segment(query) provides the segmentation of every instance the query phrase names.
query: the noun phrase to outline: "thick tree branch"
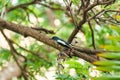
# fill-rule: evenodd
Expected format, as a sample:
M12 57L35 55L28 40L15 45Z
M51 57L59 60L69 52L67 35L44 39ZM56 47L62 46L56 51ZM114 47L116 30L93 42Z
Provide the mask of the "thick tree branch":
M13 23L5 21L1 19L0 20L0 28L4 28L15 32L25 36L29 36L34 38L37 39L37 40L42 42L59 50L60 50L64 49L59 46L57 45L59 44L57 44L50 38L46 35L42 33L41 33L38 31L31 28L27 26L20 25ZM74 50L73 51L74 54L73 55L84 59L88 61L89 62L97 61L97 59L88 54L82 53L78 51Z
M37 40L42 42L48 45L57 49L61 51L62 50L64 49L61 47L50 38L46 35L42 33L41 33L38 31L31 28L27 26L20 25L13 23L5 21L1 19L0 20L0 28L7 29L20 34L24 36L29 36L34 38L37 39ZM81 48L75 48L74 46L73 51L73 56L75 56L83 59L89 62L97 61L97 58L92 56L93 55L98 54L96 53L107 52L113 52L115 51L111 51L99 50L95 49L97 50L86 49L88 48L83 48L79 47ZM116 52L120 52L118 51L117 51Z

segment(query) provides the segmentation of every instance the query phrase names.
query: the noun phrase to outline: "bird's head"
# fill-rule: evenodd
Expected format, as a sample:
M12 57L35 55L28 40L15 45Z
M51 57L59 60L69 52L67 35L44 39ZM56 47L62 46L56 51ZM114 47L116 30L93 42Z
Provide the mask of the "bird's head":
M60 39L56 36L53 36L52 39L56 41L56 40Z

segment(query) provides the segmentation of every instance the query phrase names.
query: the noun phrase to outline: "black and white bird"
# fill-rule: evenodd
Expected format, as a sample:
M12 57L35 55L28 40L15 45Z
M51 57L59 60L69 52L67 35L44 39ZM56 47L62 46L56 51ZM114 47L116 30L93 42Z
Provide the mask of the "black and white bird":
M56 36L53 36L52 39L54 40L60 45L67 48L71 48L71 44L70 44L67 42L63 40Z

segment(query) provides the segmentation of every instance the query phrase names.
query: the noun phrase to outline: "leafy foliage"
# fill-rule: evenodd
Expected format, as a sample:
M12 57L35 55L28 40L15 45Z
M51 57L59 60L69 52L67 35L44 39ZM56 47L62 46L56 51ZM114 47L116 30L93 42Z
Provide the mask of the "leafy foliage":
M94 77L93 80L102 80L100 79L105 80L119 80L120 78L118 74L116 73L119 73L120 69L120 62L119 64L120 60L119 62L120 56L119 57L120 53L119 52L117 53L102 53L98 54L98 56L103 57L111 60L98 61L93 63L93 64L97 65L97 68L96 69L107 72L111 73L108 75L104 75L97 78ZM119 43L119 35L118 37L116 36L109 36L109 38L111 41L115 41L116 42L112 45L106 46L106 45L103 47L109 50L112 50L110 49L115 50L119 50L120 49L118 45ZM118 31L117 36L119 33L120 29L118 29L114 26L112 26L113 30L115 30L116 33L116 30L117 30L117 33Z
M1 49L0 50L0 64L1 66L4 62L9 61L10 57L11 57L10 53L12 53L7 49L3 48Z
M63 0L36 0L35 1L39 1L34 3L34 2L30 5L26 4L27 3L34 1L34 0L4 0L6 1L0 0L0 14L5 6L5 4L8 11L5 15L4 18L5 20L23 25L28 25L26 26L41 28L41 27L46 29L55 31L55 34L47 34L41 31L40 32L51 37L55 35L67 41L67 40L74 29L76 27L77 27L74 23L73 17L76 21L76 23L79 23L84 18L83 15L85 13L80 12L76 11L84 8L79 5L83 3L82 0L71 0L71 5L73 6L66 6L68 0L64 0L61 2ZM95 22L94 17L91 21L92 29L93 29L95 38L94 39L96 48L99 49L109 50L111 51L116 50L116 52L100 53L97 54L97 56L101 57L106 59L107 60L94 62L92 63L97 66L96 69L107 73L101 73L102 76L92 78L94 80L120 80L120 78L118 74L120 70L120 61L119 63L120 55L120 51L119 53L120 47L120 26L115 22L119 23L120 19L120 15L115 13L120 11L116 8L119 7L120 0L116 0L116 3L109 5L111 6L103 5L99 5L95 7L88 11L89 13L90 18L101 11L103 8L106 14L102 13L95 17L96 21ZM16 33L9 35L9 38L14 41L13 43L16 50L18 52L22 55L26 57L27 61L23 63L23 65L27 65L27 68L33 80L35 79L34 75L38 74L41 76L45 76L45 72L41 70L42 67L46 68L48 71L50 67L55 67L56 70L56 65L57 61L56 60L58 51L50 47L27 36L23 37L20 35ZM57 80L88 80L91 78L90 73L89 69L94 66L84 61L84 64L80 63L78 58L71 58L73 59L69 59L62 63L62 65L68 65L64 67L66 68L62 70L62 74L59 75L55 74ZM87 22L89 21L84 22L83 20L84 25L83 23L81 31L84 34L80 40L78 37L78 41L81 43L77 45L81 45L80 46L85 43L87 43L87 44L82 47L88 47L92 48L93 47L92 43L93 39L91 29L90 31L90 26ZM1 47L3 45L0 45L0 69L5 63L5 62L9 62L12 59L13 61L13 57L11 56L11 52L7 49ZM20 4L25 4L25 5L21 7L16 8L10 11L9 9L17 5L22 5ZM74 75L71 75L69 71L73 69L75 71ZM82 40L85 35L85 39L83 44L82 42L80 42ZM90 3L93 3L94 0L90 0ZM82 34L78 34L79 38ZM4 41L0 41L3 42L4 44ZM57 70L54 71L57 72ZM114 10L116 11L111 11Z

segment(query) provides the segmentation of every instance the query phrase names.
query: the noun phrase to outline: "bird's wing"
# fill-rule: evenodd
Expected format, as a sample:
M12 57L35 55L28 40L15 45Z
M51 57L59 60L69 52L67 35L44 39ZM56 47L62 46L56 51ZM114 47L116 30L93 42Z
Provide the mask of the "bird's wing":
M58 40L56 41L59 43L64 45L68 45L64 42L66 41Z
M63 40L57 40L58 43L63 46L66 47L70 48L71 46L71 45Z

